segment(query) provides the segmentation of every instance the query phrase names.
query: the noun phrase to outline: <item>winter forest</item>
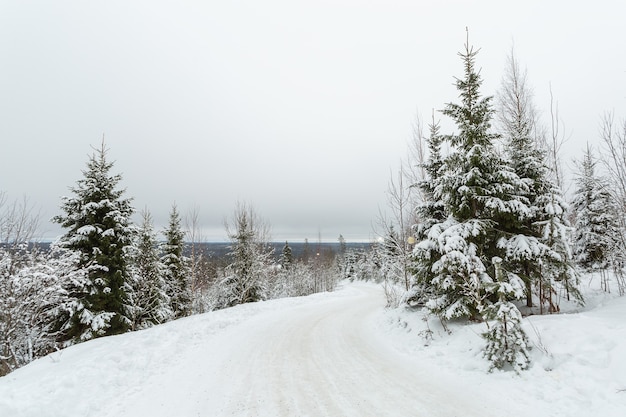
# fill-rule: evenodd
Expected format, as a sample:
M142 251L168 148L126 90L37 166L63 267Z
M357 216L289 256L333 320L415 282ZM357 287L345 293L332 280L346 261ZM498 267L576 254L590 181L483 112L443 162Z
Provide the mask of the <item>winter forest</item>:
M521 324L528 315L559 314L562 302L585 304L580 288L581 278L589 273L600 278L603 290L625 295L624 257L626 247L626 123L617 123L611 113L600 120L601 132L578 158L574 177L568 179L561 151L565 143L556 106L547 115L537 112L526 73L512 52L495 96L483 93L479 50L467 42L459 55L460 71L454 81L459 95L438 108L425 126L420 117L414 125L414 135L401 169L389 182L387 208L376 222L378 239L366 250L348 250L341 235L339 252L293 256L288 241L279 255L271 250L271 225L249 203L238 203L225 225L231 248L224 264L214 264L200 248L201 226L195 213L183 217L173 204L166 229L155 230L148 208L140 211L138 224L131 221L136 209L112 163L105 142L95 148L69 197L64 197L53 221L63 227L64 235L45 250L34 242L39 219L29 200L13 202L0 192L0 376L6 375L29 362L72 345L102 337L144 329L184 317L258 301L332 291L344 280L377 282L383 287L388 308L425 312L447 328L449 323L485 323L483 355L492 368L521 373L531 365L530 341Z

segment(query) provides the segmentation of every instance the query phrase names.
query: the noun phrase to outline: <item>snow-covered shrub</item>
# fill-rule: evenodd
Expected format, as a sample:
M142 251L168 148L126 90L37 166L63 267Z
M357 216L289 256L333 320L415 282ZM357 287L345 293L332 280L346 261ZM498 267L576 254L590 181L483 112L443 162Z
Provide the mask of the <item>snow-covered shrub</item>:
M527 369L530 363L530 356L529 352L531 348L527 337L521 326L522 317L520 312L514 304L503 299L486 308L486 316L493 320L488 331L481 335L487 340L487 344L484 350L484 355L491 363L491 369L505 369L508 365L517 372Z
M481 335L488 341L483 354L491 363L491 369L505 369L508 365L517 372L527 369L530 363L529 352L531 348L527 336L521 327L522 315L516 306L508 300L523 298L523 284L516 275L506 275L502 269L502 258L494 257L493 262L495 269L496 281L492 286L493 293L497 295L497 301L487 306L483 313L489 329Z
M61 341L65 332L69 329L72 312L78 309L80 304L71 289L77 286L84 286L86 279L86 271L78 266L79 254L53 245L50 251L46 253L36 250L21 250L17 253L0 248L0 375L5 374L53 351L65 345Z

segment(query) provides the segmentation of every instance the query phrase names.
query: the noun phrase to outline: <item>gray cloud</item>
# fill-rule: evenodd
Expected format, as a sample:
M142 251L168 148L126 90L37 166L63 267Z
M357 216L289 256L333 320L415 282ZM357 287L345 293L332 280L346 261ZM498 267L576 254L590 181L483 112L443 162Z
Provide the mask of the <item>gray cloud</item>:
M165 224L170 206L175 200L183 213L196 205L210 237L219 238L223 218L231 213L237 200L251 202L272 225L277 239L285 236L336 239L339 233L364 240L372 235L371 224L383 204L389 172L404 156L417 108L427 119L431 109L457 99L452 79L463 72L456 54L463 46L466 25L470 27L470 41L482 50L478 57L486 95L496 91L513 40L519 60L528 68L539 108L549 110L549 84L558 102L571 153L597 138L598 117L606 110L615 110L617 117L626 116L624 85L623 7L616 2L598 1L591 6L553 5L535 0L513 5L508 2L318 1L165 2L161 1L7 1L0 6L0 98L2 155L0 188L14 198L29 195L47 217L57 214L60 198L79 179L92 145L98 145L103 135L137 209L147 206L158 224ZM42 227L49 237L60 231L45 223Z

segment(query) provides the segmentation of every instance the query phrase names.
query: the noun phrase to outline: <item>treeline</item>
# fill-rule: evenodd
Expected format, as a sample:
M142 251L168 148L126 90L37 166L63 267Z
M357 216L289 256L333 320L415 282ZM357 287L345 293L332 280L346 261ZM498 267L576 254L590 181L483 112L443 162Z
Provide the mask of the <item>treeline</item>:
M209 258L197 241L199 230L196 213L191 214L185 227L176 206L172 206L167 227L159 235L147 210L142 211L139 225L131 221L134 209L120 186L122 176L111 173L113 164L107 160L107 150L104 144L90 156L82 177L71 190L72 196L63 198L60 214L52 219L66 230L62 237L45 250L31 244L39 220L28 201L10 203L4 193L0 194L0 376L53 351L94 338L143 329L178 318L244 303L281 297L301 296L324 291L332 291L344 274L345 241L340 237L339 251L305 251L295 258L287 241L277 257L270 242L270 227L250 205L238 204L226 226L230 242L228 255L219 262Z
M558 111L551 108L549 128L545 128L534 105L532 91L514 56L510 55L500 89L496 96L484 96L481 91L482 77L476 66L478 51L467 42L460 54L464 75L455 79L459 101L445 104L440 113L456 126L455 133L444 133L434 113L426 134L418 117L408 162L390 182L388 195L390 214L380 219L379 235L384 239L377 252L389 306L408 306L438 317L445 329L450 320L486 323L484 354L494 369L512 369L518 372L528 368L531 360L529 340L523 329L523 314L559 313L562 300L585 302L578 288L581 271L599 272L605 289L625 293L624 256L626 248L626 124L615 131L612 115L604 118L602 131L601 170L590 146L579 163L572 198L565 198L561 150L564 140L560 132Z

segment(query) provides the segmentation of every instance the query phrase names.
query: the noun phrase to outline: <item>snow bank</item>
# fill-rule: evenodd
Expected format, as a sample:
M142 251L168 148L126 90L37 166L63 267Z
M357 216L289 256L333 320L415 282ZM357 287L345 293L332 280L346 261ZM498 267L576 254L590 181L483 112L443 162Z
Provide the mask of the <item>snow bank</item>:
M509 402L510 416L586 416L619 417L626 415L626 297L619 297L599 291L599 283L586 281L583 289L587 302L586 307L563 303L565 313L557 315L530 316L523 320L523 327L533 344L531 368L517 376L514 372L496 371L488 374L489 364L481 355L486 341L479 335L487 329L484 324L465 325L452 323L448 325L449 335L436 318L425 317L423 313L401 309L384 311L377 319L377 328L389 338L396 347L416 361L424 361L437 368L455 372L458 378L468 384L481 386L485 393L495 394L499 398Z

